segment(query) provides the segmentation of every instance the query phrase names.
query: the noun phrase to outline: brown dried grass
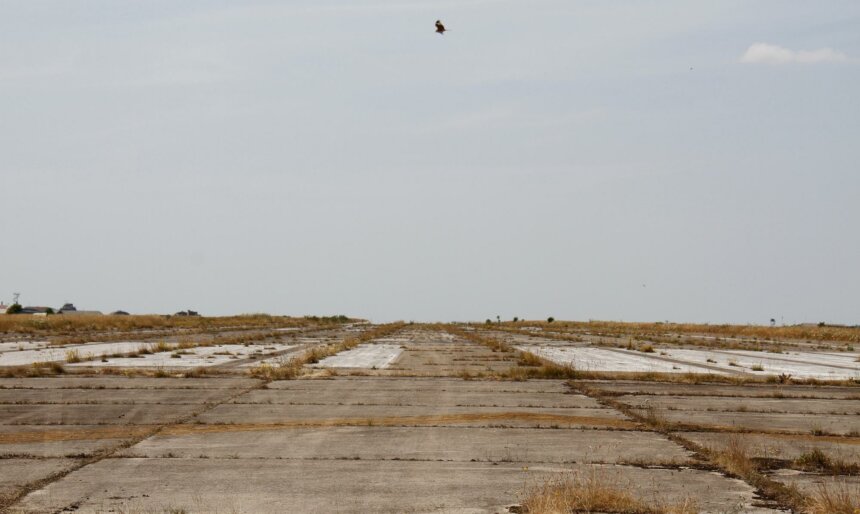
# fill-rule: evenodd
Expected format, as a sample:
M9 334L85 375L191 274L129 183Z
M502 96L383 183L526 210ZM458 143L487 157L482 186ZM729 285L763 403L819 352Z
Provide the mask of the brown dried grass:
M737 476L744 478L752 476L757 470L755 463L751 458L749 450L744 441L739 437L733 436L728 438L726 445L722 448L717 449L711 448L710 452L714 462L719 466L729 472Z
M56 315L41 317L22 315L0 315L0 334L5 333L36 335L44 334L73 336L76 334L99 331L111 332L122 331L157 330L211 330L263 328L284 328L323 325L334 325L345 322L359 320L328 317L301 318L260 314L249 314L236 316L216 317L149 315L115 316L111 315Z
M592 469L586 473L573 472L550 480L529 490L521 503L522 511L531 514L567 514L575 512L595 512L619 514L694 514L699 511L691 499L675 505L650 505L638 499L628 492L632 489L629 484L617 484L618 479Z
M547 414L516 411L506 412L486 413L482 412L444 415L392 416L335 418L311 418L279 423L191 424L175 425L167 428L161 433L168 435L187 435L209 433L265 431L312 427L365 426L370 424L374 426L428 426L451 425L474 423L492 424L496 426L504 426L519 422L523 422L543 426L563 426L568 427L585 426L602 427L616 429L637 429L636 424L626 420L585 416Z
M65 373L65 369L61 363L57 362L36 362L26 366L22 366L4 367L0 368L0 377L7 378L17 378L38 377L51 376Z
M819 484L817 488L806 501L804 512L808 514L860 514L860 487L856 486L850 486L843 482L832 483L834 484L823 483Z

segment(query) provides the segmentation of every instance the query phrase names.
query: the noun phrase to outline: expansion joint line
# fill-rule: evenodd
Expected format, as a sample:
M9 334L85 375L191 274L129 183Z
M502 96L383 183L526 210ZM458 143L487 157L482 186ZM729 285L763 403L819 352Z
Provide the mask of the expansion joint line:
M232 401L241 396L265 387L268 382L262 381L249 387L243 389L219 401L204 403L201 408L173 422L155 426L149 431L137 437L125 440L121 443L82 460L70 468L66 469L25 485L20 491L7 497L0 497L0 514L9 514L14 506L31 492L41 489L83 468L114 456L118 452L140 443L156 435L169 428L184 424L218 406ZM77 507L73 504L54 511L54 514L61 514Z
M653 411L649 411L647 415L641 414L629 405L615 399L604 391L589 384L571 380L566 383L572 390L593 399L603 406L613 409L641 424L649 431L658 433L693 454L694 458L732 478L739 478L755 489L759 496L770 503L769 507L788 510L792 512L802 512L807 499L797 491L760 473L748 457L743 456L745 466L734 466L735 470L726 463L726 459L721 459L719 451L708 448L682 436L679 432L681 425L670 421Z

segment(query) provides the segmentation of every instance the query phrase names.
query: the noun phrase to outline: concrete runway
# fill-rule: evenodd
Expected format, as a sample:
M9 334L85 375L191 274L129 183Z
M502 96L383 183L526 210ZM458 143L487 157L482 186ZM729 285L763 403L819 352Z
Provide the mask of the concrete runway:
M778 466L768 472L775 479L809 490L823 477L791 469L791 460L815 448L857 463L860 444L857 398L860 388L766 384L677 384L612 380L507 380L455 378L465 372L502 370L516 365L516 354L493 349L433 330L408 329L384 341L371 342L319 365L350 364L341 375L310 366L304 379L266 382L248 377L241 367L225 368L223 377L159 378L112 376L68 376L0 379L0 500L7 502L8 512L186 512L259 513L304 512L415 512L508 513L532 488L570 474L594 475L648 502L677 502L692 498L701 512L777 512L747 483L714 470L688 449L629 414L654 412L680 427L677 435L716 449L740 437L755 458L776 458Z

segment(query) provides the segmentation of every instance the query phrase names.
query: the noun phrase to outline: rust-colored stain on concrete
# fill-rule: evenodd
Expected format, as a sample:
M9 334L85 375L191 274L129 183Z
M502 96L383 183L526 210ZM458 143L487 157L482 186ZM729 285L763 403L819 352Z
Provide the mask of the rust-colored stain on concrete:
M145 437L156 430L152 427L118 426L116 427L107 427L80 429L65 429L41 431L28 431L5 433L0 433L0 444L40 443L83 440L122 439Z

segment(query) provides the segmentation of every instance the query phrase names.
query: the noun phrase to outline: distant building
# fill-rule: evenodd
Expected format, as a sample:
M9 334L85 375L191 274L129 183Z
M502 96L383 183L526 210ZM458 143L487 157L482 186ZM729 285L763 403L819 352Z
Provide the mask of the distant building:
M72 312L76 312L77 308L71 303L65 303L57 312L63 314L61 313Z
M71 303L67 303L57 310L57 314L70 315L102 315L102 312L98 311L83 311L79 310Z
M10 307L2 302L0 302L0 315L5 314L7 309Z

